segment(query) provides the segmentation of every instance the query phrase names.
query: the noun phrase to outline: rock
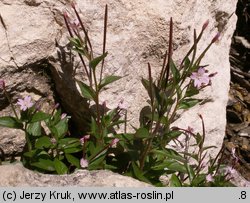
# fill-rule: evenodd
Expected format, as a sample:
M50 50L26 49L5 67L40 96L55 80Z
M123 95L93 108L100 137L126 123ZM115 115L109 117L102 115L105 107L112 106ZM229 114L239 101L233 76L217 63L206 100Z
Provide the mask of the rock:
M236 0L228 1L224 0L218 1L209 0L205 1L187 0L170 1L160 0L156 2L150 1L118 1L108 0L102 1L94 0L78 1L77 5L81 11L81 15L89 31L90 37L93 41L94 53L101 53L102 45L103 16L105 4L109 6L107 49L109 53L106 62L105 74L113 74L126 76L101 95L101 101L108 100L107 107L115 107L123 97L129 108L128 118L132 124L138 125L138 121L140 109L146 104L147 95L140 81L142 77L147 77L147 62L151 62L154 77L159 73L165 51L167 47L169 22L171 16L174 20L174 56L177 61L182 58L191 45L193 29L200 30L204 22L209 19L210 23L199 45L198 53L203 50L218 31L222 33L221 40L210 49L201 64L209 64L209 72L218 72L210 87L201 93L201 98L206 98L212 101L183 113L181 118L174 124L184 128L190 126L197 131L201 131L201 123L197 116L197 112L203 115L205 121L207 136L207 144L219 146L214 152L215 154L220 148L225 134L226 118L226 106L228 95L230 77L229 50L236 22L236 15L231 15L236 9ZM25 81L22 70L27 71L41 63L49 68L53 82L62 103L77 124L80 129L88 117L88 113L86 109L86 101L82 100L73 81L72 64L69 60L69 52L66 47L68 35L61 15L63 10L69 6L67 0L21 1L2 0L0 4L0 13L5 26L0 25L0 39L2 43L0 50L0 72L12 88L12 93L22 94L26 88L18 89L19 86L26 87L28 82L36 76L32 76ZM12 78L14 73L9 70L14 70L20 74L21 81L14 87ZM28 91L36 94L44 90L44 86L38 86ZM77 77L85 78L81 71L77 69ZM44 67L38 69L43 72ZM45 84L37 80L40 85ZM47 93L52 96L52 92Z
M96 171L79 170L72 174L68 175L48 175L35 172L29 170L25 168L20 164L14 164L12 165L4 165L0 166L0 187L21 187L25 186L34 187L54 187L67 186L90 187L104 187L102 186L109 187L150 187L150 185L139 181L132 178L113 173L114 172L104 170Z
M250 187L250 181L247 180L243 177L242 176L239 172L235 171L236 172L232 175L233 177L231 180L232 183L238 187Z

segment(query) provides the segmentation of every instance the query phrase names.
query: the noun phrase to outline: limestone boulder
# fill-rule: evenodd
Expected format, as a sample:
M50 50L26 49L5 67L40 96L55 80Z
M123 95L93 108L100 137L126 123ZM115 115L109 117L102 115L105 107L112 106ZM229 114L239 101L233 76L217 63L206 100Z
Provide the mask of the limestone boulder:
M89 187L150 187L150 185L139 181L132 178L113 173L114 172L104 170L96 171L79 170L72 174L68 175L48 175L35 172L29 170L25 168L20 164L15 164L11 165L4 165L0 166L0 187L22 187L26 186L31 187L56 187L65 186L70 187L68 186Z
M108 23L107 49L109 53L105 65L105 74L112 74L126 76L101 95L101 101L107 100L108 107L115 107L121 98L124 98L129 110L128 118L133 125L138 125L138 121L140 109L146 104L147 95L140 81L142 77L147 77L147 62L151 63L154 77L159 73L165 51L167 47L169 22L171 16L174 21L174 57L177 61L181 59L192 44L192 34L195 27L199 33L204 22L209 19L210 23L200 43L198 53L206 47L217 32L221 32L221 39L209 51L202 62L204 64L209 64L209 72L218 72L211 85L199 97L208 99L209 102L182 113L181 117L174 125L185 128L190 126L197 131L201 131L201 124L196 113L202 114L205 121L208 144L218 146L217 152L222 144L225 132L226 118L226 107L230 78L229 52L232 35L235 29L236 19L235 12L237 0L222 0L218 1L210 0L205 1L187 0L168 1L162 0L155 1L109 0L100 1L96 0L75 1L88 30L96 56L102 52L102 37L104 8L107 3L109 8ZM54 0L20 0L1 0L0 5L1 22L0 27L0 74L7 82L14 98L17 94L32 93L41 97L49 97L52 101L58 98L52 96L56 93L66 110L72 117L78 127L83 126L88 114L86 107L86 101L82 100L73 79L72 68L74 64L70 59L70 53L67 49L67 34L61 12L65 9L70 10L69 1L63 0L58 1ZM33 69L39 70L27 78L25 73ZM78 69L77 76L84 78L83 72ZM43 83L44 79L49 78L51 82ZM51 74L45 75L39 73L47 71ZM36 81L38 85L31 88ZM0 108L6 110L6 105ZM15 74L21 76L16 79ZM56 88L49 91L52 86Z

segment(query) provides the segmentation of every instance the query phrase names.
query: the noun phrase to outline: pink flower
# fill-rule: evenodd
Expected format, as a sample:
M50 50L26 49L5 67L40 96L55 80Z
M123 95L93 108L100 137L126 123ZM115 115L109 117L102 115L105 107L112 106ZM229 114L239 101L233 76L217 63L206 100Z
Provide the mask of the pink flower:
M209 173L206 177L206 181L209 182L213 182L214 180L213 176L210 174Z
M118 104L118 108L122 110L123 110L127 109L127 105L125 103L123 98L121 99L120 100Z
M65 113L64 112L61 116L61 120L62 120L67 117L67 114Z
M69 26L73 29L78 29L80 25L80 23L78 19L70 19L69 22Z
M227 166L225 169L225 173L229 175L230 176L236 173L236 170L231 166Z
M116 138L112 140L110 146L112 147L116 147L118 142L120 141L118 140L120 139Z
M5 81L1 79L0 80L0 89L5 89Z
M209 84L210 80L210 79L209 75L206 74L206 70L202 67L200 68L199 68L197 72L193 72L191 76L190 77L193 81L194 79L194 86L198 88L199 88L203 85L205 85Z
M88 160L83 158L81 158L80 163L81 167L83 168L87 168L89 164Z
M80 140L80 141L82 145L88 140L89 140L90 136L91 135L87 135L83 136Z
M32 100L31 102L31 97L29 96L25 96L25 98L23 99L18 99L18 100L17 104L20 105L20 109L23 111L24 111L32 107L33 105Z

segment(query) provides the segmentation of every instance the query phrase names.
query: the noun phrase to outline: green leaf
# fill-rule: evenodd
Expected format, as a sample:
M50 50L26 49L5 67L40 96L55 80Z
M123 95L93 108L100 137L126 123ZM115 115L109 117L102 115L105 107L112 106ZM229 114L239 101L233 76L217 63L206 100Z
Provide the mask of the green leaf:
M64 153L70 154L71 153L76 153L82 151L82 147L78 146L79 147L74 147L64 148Z
M107 76L103 79L102 79L101 83L100 81L99 89L101 89L107 85L112 83L122 78L123 77L117 76Z
M40 122L36 122L34 123L30 123L27 128L27 132L32 135L35 136L41 136L42 132L41 124Z
M191 61L190 61L188 57L186 57L184 61L184 66L186 71L188 69Z
M67 134L68 130L68 120L66 119L62 119L64 120L61 120L56 124L53 126L48 126L51 132L51 133L53 136L54 137L58 140L60 138L62 138Z
M31 158L38 154L41 150L37 149L35 149L28 152L26 152L22 155L29 158Z
M194 137L195 137L197 147L199 145L201 145L199 144L203 141L203 137L199 134L201 133L197 133Z
M70 42L73 47L72 49L78 53L82 55L86 55L85 56L88 54L86 48L85 44L78 38L76 37L72 38L69 38Z
M102 165L105 159L108 149L104 149L104 151L102 148L102 150L95 154L91 160L90 161L88 168L90 170L97 169L101 169L102 167Z
M91 100L95 100L96 94L92 87L89 86L82 82L77 80L77 84L79 85L83 98L84 97L87 99Z
M5 127L18 129L22 129L23 128L23 124L19 122L18 121L16 118L9 116L3 116L5 117L0 117L0 126Z
M79 159L70 154L66 153L65 156L68 162L77 167L78 168L80 168L80 163Z
M193 166L191 166L188 164L186 164L186 170L187 168L188 176L191 183L195 175L195 173L192 167Z
M145 128L140 128L136 131L135 136L137 138L149 138L150 134L149 131Z
M102 55L93 59L94 60L90 61L89 66L91 68L95 71L96 68L99 63L107 56L108 52L107 52Z
M39 159L39 161L34 163L31 163L31 165L43 170L52 172L56 170L55 169L54 162L50 160L46 159Z
M100 138L100 134L98 132L98 128L96 120L92 117L91 118L91 134L97 138L98 140Z
M82 147L80 142L79 139L73 138L63 138L65 139L61 139L57 142L59 143L58 148L63 150L66 153L73 153L78 152L82 150Z
M179 137L182 133L182 132L177 130L173 130L165 134L164 135L164 139L165 137L171 140Z
M66 174L68 171L68 167L61 161L57 159L54 159L54 165L55 169L58 174Z
M61 119L61 114L62 116L61 109L57 109L59 110L56 110L52 118L48 120L45 121L48 127L49 126L53 126L57 124Z
M34 114L31 119L30 123L33 123L45 120L51 117L51 115L43 112L38 112Z
M141 82L142 84L147 91L147 92L149 96L150 97L154 95L155 93L154 94L155 89L151 87L152 89L150 92L150 84L149 80L147 80L143 78L142 77ZM151 92L152 90L152 94L151 96Z
M184 163L185 161L185 160L179 153L172 149L167 149L167 148L163 150L157 150L155 149L150 152L160 155L166 159L170 159L178 161ZM166 168L166 165L165 166Z
M132 163L133 172L136 178L138 178L140 180L150 184L151 182L144 176L142 172L134 161Z
M38 138L35 144L35 147L39 149L48 148L52 145L52 144L49 137L45 136Z
M73 37L71 38L69 38L70 43L74 46L79 47L83 46L82 45L81 40L79 38Z
M199 90L192 85L193 86L190 86L187 90L185 94L185 97L193 97L195 95L199 94Z
M72 146L73 143L73 146L77 145L81 145L80 141L78 140L80 139L74 138L64 138L59 140L59 144L63 146L62 147Z
M143 78L142 77L141 81L144 87L147 91L149 91L149 87L150 85L149 81Z
M168 159L166 160L160 164L153 167L151 167L155 170L160 170L164 169L165 170L169 170L183 173L187 173L186 167L182 164L177 161L177 160L172 159Z
M205 182L206 178L206 175L204 174L200 174L194 178L191 183L191 186L194 187L198 187Z
M200 102L202 100L197 99L189 98L191 99L186 99L182 100L182 101L179 105L179 109L188 109L194 106Z
M172 73L174 80L176 84L179 83L180 79L180 73L178 69L176 67L172 59L171 58L170 65L171 73Z
M178 177L174 174L172 174L170 181L170 187L182 187L182 184Z

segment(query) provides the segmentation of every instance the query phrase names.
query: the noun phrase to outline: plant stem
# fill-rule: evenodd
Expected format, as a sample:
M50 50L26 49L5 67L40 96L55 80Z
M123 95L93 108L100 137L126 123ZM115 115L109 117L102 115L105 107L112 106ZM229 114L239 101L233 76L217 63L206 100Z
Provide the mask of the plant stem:
M25 138L27 143L28 151L29 153L32 149L32 144L28 133L27 132L27 123L25 123L24 131L25 133Z
M101 116L100 116L101 114L99 106L99 91L98 84L97 80L96 73L97 72L93 71L94 82L96 94L95 102L96 106L97 120L98 132L100 133L101 139L101 143L103 143L102 127L101 126Z
M16 118L18 119L18 116L12 101L7 92L5 88L4 89L4 93L6 97L9 102L14 113Z
M152 142L156 134L159 129L160 125L160 121L159 120L156 124L154 131L152 134L151 138L148 141L146 145L146 149L143 151L140 161L140 170L142 171L144 167L146 158L151 148Z
M103 55L105 54L106 50L106 42L107 28L108 12L108 7L106 4L105 8L104 23L104 29L103 44ZM105 56L102 61L101 68L100 77L100 81L102 80L103 68L104 68Z

